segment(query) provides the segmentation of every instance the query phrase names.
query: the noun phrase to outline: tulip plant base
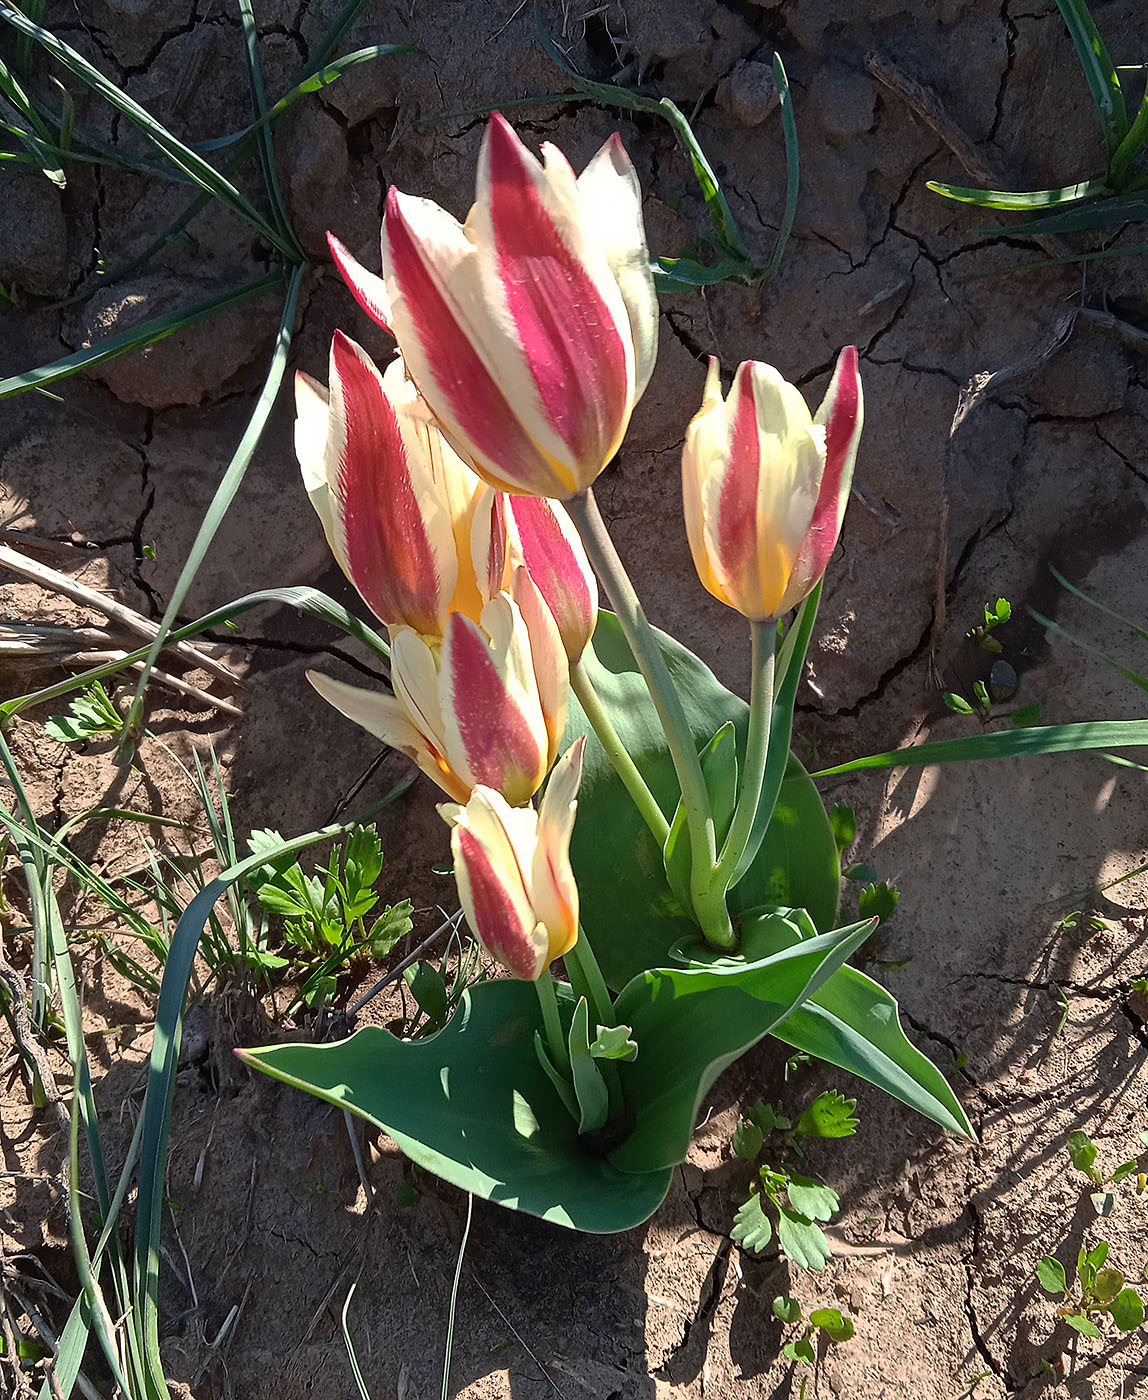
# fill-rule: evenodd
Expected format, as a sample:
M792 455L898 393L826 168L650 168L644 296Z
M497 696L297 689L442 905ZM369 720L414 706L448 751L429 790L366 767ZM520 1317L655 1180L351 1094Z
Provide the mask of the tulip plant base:
M374 1123L393 1138L412 1161L467 1191L564 1226L597 1234L629 1229L650 1217L669 1189L673 1168L685 1157L702 1097L720 1073L823 985L870 931L866 923L782 948L757 961L717 967L696 966L648 971L629 982L617 1005L640 1046L636 1060L620 1066L622 1095L633 1123L630 1132L605 1156L578 1137L574 1123L538 1062L533 1041L542 1023L534 986L514 980L488 981L466 991L454 1018L442 1031L423 1040L402 1041L380 1028L365 1028L343 1042L326 1045L288 1044L238 1052L246 1063ZM559 1009L567 1026L574 1007L573 995L563 984Z
M583 926L608 983L617 990L640 971L665 964L671 946L697 929L673 896L665 875L662 855L572 695L563 745L588 736L571 856L581 895ZM730 893L733 913L765 905L805 908L820 931L834 928L841 880L837 849L820 796L797 759L792 757L771 826L750 871ZM584 663L618 734L668 818L672 816L680 794L673 764L649 693L614 615L603 610L593 637L593 653ZM733 721L740 751L744 750L749 714L746 703L723 686L704 663L668 635L657 635L699 750L724 723Z

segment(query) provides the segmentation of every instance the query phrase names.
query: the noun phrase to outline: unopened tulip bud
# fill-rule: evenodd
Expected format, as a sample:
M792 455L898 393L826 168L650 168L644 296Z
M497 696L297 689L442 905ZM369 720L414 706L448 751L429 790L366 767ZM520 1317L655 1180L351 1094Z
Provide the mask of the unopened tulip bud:
M556 959L568 953L578 939L579 897L568 853L576 810L585 740L581 737L556 765L537 813L530 807L512 808L500 793L479 785L466 805L442 804L438 810L452 827L451 844L459 896L470 927L489 954L517 979L536 981Z

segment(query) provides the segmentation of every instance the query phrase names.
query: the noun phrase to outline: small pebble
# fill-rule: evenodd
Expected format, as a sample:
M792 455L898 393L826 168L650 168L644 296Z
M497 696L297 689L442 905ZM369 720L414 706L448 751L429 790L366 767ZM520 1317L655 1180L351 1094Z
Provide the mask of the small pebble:
M772 69L766 64L748 61L738 66L728 78L724 104L737 122L748 127L757 126L764 122L778 104L779 99Z
M1016 671L1009 663L1001 659L997 659L993 663L990 674L989 683L989 689L991 697L994 701L1007 701L1015 695L1019 684Z

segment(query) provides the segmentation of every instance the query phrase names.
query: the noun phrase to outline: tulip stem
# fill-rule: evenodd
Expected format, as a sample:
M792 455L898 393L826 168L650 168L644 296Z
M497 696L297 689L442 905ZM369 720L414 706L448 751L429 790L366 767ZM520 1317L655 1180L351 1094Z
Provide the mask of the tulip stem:
M543 1023L552 1061L558 1070L566 1074L570 1072L569 1050L562 1029L557 1003L553 980L549 970L545 970L535 983L542 1013Z
M664 848L669 832L669 824L643 777L618 735L585 667L584 658L570 664L571 686L588 720L620 779L652 834L660 850Z
M608 1027L613 1025L613 1004L606 984L588 939L580 926L578 939L564 955L564 963L579 994L586 996L599 1025Z
M777 620L751 621L752 669L749 728L736 809L729 831L713 873L714 886L724 895L729 884L732 871L737 865L750 837L762 792L767 763L774 696L774 678L777 632Z
M565 502L643 676L660 721L679 781L691 839L691 890L694 910L706 939L716 947L733 948L737 942L725 906L724 895L714 898L712 877L717 855L714 822L695 742L663 656L635 590L614 547L590 488Z

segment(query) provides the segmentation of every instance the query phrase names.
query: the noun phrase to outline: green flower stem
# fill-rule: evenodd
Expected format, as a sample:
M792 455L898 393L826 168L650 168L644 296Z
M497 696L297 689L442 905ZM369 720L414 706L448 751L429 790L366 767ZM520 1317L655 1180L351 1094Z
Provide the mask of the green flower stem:
M606 984L588 939L580 926L578 940L564 956L565 965L580 994L586 995L590 1007L599 1025L613 1026L613 1004Z
M637 767L620 739L581 659L570 664L570 676L571 686L587 718L619 777L650 830L660 849L664 848L669 831L669 824Z
M706 939L715 946L732 949L736 941L722 895L714 897L712 875L717 856L714 824L697 750L663 656L634 589L612 543L590 488L565 502L651 694L680 783L691 840L691 888L694 910Z
M752 669L749 728L736 809L729 831L713 873L714 884L724 894L752 831L766 771L774 696L774 676L777 630L776 620L751 621Z
M569 1053L565 1036L562 1029L553 981L549 970L545 970L535 982L541 1008L544 1028L552 1062L557 1070L569 1076L570 1070Z

